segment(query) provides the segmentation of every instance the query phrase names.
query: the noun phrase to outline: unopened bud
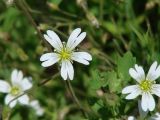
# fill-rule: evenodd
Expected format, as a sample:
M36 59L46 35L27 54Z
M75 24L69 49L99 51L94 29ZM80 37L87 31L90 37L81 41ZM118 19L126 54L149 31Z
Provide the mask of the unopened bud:
M7 0L5 1L7 6L12 6L14 4L14 0Z
M156 3L155 1L150 1L148 2L147 2L145 7L147 11L148 10L149 10L155 7Z
M87 6L87 1L85 0L77 0L77 5L81 7L82 7L86 12L88 7Z
M94 26L97 28L99 28L100 25L99 22L95 16L91 13L87 13L87 18L92 24Z
M97 90L96 92L99 97L102 97L104 94L105 93L101 90Z
M99 23L97 19L96 18L91 21L93 25L97 28L99 28Z
M48 2L47 3L47 4L49 7L50 8L53 10L59 10L59 7L55 4Z

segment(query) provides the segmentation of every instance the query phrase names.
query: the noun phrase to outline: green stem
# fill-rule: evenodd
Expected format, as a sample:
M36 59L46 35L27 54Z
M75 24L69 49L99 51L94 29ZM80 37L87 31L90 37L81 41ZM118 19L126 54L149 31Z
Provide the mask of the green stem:
M100 1L100 13L99 20L102 24L103 20L103 16L104 10L103 11L104 7L104 0L100 0L99 3Z
M3 116L2 117L3 109L1 104L0 107L0 120L2 120Z
M85 118L88 118L88 116L82 107L77 97L76 96L74 91L70 82L70 80L66 80L67 87L71 94L74 101L77 105L81 111Z
M29 10L27 3L23 0L15 0L16 6L19 7L28 19L29 21L35 29L36 30L38 35L41 40L43 40L43 41L48 49L51 50L50 46L48 44L41 33L37 26L30 13Z
M10 118L12 111L11 111L7 114L6 119L5 117L4 120L9 120L10 120ZM2 119L0 119L1 120L3 120L3 119Z
M55 79L56 78L61 74L57 73L55 74L54 75L52 78L41 81L43 82L38 83L38 87L45 85L45 84L51 80Z

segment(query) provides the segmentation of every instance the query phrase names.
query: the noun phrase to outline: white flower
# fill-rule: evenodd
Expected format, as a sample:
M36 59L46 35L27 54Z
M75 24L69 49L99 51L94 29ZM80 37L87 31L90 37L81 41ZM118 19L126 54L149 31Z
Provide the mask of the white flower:
M8 93L7 94L5 98L5 103L6 105L10 104L9 105L12 109L17 103L18 101L21 105L22 104L26 105L29 104L29 99L28 95L25 94L19 97L18 96L24 93L24 91L29 90L32 86L31 82L27 79L29 78L23 78L23 74L22 71L19 71L15 69L16 70L13 70L11 77L11 84L10 84L7 82L3 80L0 80L0 92L4 93ZM18 97L17 99L14 98Z
M154 116L150 117L149 120L160 120L160 113L157 112Z
M142 95L141 105L143 110L145 111L150 110L148 111L153 111L155 107L155 102L153 97L152 94L154 94L160 97L160 84L156 84L155 80L160 76L160 64L159 67L156 61L151 65L151 66L147 75L146 77L144 71L142 67L137 65L136 63L135 68L131 68L129 69L129 73L131 76L131 77L135 79L138 83L137 85L133 85L125 87L122 91L123 94L130 94L126 96L126 99L133 99L137 97L138 95Z
M54 47L55 51L55 52L43 54L40 58L40 61L42 61L42 65L43 67L47 67L52 65L58 62L60 62L61 66L61 75L64 80L67 80L68 77L71 80L73 80L74 74L74 70L72 65L72 61L76 61L83 64L88 65L89 65L89 61L93 60L92 59L91 55L89 53L85 52L76 52L75 49L79 43L80 44L82 42L86 35L86 32L82 32L81 34L81 30L82 29L78 28L74 30L73 30L71 34L68 39L67 43L63 42L63 44L60 39L56 33L50 30L47 30L47 34L44 34L44 38Z
M36 111L37 116L42 116L44 114L44 110L40 105L38 100L33 100L30 102L30 106Z
M133 116L129 116L128 119L129 120L135 120L137 119Z

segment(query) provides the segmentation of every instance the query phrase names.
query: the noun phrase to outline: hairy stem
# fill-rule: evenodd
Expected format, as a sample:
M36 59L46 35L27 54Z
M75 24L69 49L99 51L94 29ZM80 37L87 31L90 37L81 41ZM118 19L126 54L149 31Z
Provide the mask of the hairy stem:
M88 118L88 116L82 107L77 97L76 96L74 91L70 82L70 80L66 80L67 87L71 94L74 101L77 105L81 111L85 118Z
M33 18L32 17L32 16L29 11L29 9L26 2L23 0L15 0L16 6L20 8L26 17L27 17L29 21L35 29L39 37L39 39L43 40L43 41L48 49L49 50L51 50L50 46L48 44L45 40L41 32L38 28Z
M54 76L52 78L44 80L39 83L38 84L39 87L44 85L51 80L52 80L58 77L59 75L59 73L58 73L54 74Z

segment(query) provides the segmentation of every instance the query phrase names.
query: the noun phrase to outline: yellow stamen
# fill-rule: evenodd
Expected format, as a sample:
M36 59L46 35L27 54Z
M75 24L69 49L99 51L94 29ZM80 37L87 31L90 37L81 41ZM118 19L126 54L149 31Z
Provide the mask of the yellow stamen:
M148 80L143 80L140 84L140 86L141 90L145 92L150 91L152 86L152 82Z
M13 88L12 86L10 93L15 96L16 95L20 94L20 88L15 86Z
M70 52L65 49L67 48L62 48L64 49L60 52L60 56L61 60L66 60L70 59L71 55L71 53Z

